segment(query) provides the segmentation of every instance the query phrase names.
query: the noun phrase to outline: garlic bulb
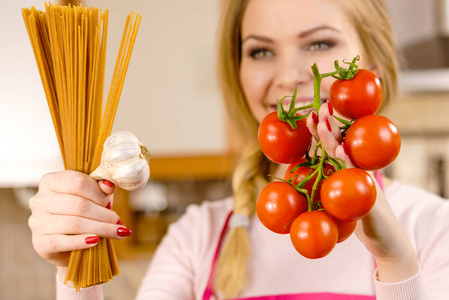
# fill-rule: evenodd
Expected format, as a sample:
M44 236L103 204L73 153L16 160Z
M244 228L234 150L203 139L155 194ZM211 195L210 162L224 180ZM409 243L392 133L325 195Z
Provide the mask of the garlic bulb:
M90 176L97 180L108 180L126 190L131 191L137 190L145 186L150 176L150 169L149 164L150 154L147 149L133 133L126 131L119 131L110 135L106 140L103 146L103 150L101 158L101 162L99 166Z

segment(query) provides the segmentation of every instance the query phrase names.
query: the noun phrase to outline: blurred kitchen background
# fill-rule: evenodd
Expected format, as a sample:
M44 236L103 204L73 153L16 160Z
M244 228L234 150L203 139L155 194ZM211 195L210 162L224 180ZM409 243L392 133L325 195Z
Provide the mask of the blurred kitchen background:
M214 62L217 23L222 0L170 1L138 0L132 1L110 0L86 0L82 1L59 1L60 4L72 3L109 9L108 51L105 88L108 88L126 16L131 10L140 11L143 16L121 98L113 131L128 130L136 134L151 151L151 180L144 189L133 193L118 190L114 208L133 232L131 237L115 243L122 273L104 287L106 299L133 299L153 252L169 225L183 213L188 204L219 199L231 195L230 177L235 161L234 144L215 79ZM21 0L17 1L4 1L0 13L0 156L0 300L27 299L53 299L55 295L55 269L34 253L27 221L30 213L26 203L35 192L42 174L63 169L58 146L35 60L21 15L21 8L34 6L44 10L44 1ZM399 48L404 52L405 67L401 74L399 98L381 112L398 125L402 138L402 151L396 162L384 172L395 179L422 187L445 197L449 196L449 31L449 0L387 0L392 17Z

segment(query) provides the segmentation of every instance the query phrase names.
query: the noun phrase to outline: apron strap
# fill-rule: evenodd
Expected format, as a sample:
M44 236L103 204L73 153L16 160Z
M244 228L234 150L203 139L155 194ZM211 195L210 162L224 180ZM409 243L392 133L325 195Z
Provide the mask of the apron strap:
M276 295L260 296L245 298L233 299L236 300L376 300L376 296L358 295L343 294L327 293L302 293L298 294L292 294Z
M377 170L374 172L374 176L382 191L384 192L383 176L381 172ZM374 266L376 268L377 268L377 264L373 256Z
M231 211L228 215L226 219L220 234L213 259L209 278L206 288L203 295L203 300L210 300L211 297L213 293L213 280L214 274L219 252L223 241L223 238L227 230L230 219L233 213L233 211Z
M381 172L379 171L375 171L374 174L374 176L379 185L379 187L380 187L382 191L384 191L383 176Z

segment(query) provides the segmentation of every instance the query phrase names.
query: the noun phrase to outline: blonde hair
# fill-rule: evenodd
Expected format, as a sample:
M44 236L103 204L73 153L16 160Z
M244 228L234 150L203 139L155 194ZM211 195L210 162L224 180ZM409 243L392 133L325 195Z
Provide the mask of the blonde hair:
M241 28L244 12L250 0L231 0L226 2L222 13L218 46L217 68L219 84L223 94L230 121L237 129L235 133L245 146L241 156L240 162L234 171L232 184L234 192L234 213L250 216L254 214L257 195L262 188L268 181L267 174L274 171L276 166L263 155L258 144L257 135L259 123L252 113L246 100L240 81L239 73L241 57ZM388 102L396 93L397 59L391 31L391 26L384 0L339 0L347 14L352 21L360 37L369 60L374 64L380 75L383 86L384 96L384 102ZM245 227L236 227L231 229L230 233L220 253L214 280L215 287L225 298L236 297L245 286L247 274L246 267L250 254L250 244L248 235Z

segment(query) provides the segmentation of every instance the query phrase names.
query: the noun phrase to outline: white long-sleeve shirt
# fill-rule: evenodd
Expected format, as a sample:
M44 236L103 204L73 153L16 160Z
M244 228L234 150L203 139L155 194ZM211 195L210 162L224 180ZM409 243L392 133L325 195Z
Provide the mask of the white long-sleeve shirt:
M254 215L248 230L252 250L251 257L248 263L248 278L246 287L240 297L323 292L340 294L361 295L376 295L378 300L427 299L448 299L449 291L449 202L421 189L393 181L386 189L385 194L394 212L418 255L420 270L415 276L401 282L391 283L384 283L377 280L373 257L355 235L337 245L328 256L315 260L307 259L298 254L291 244L289 235L275 234L264 227ZM149 299L166 300L201 299L208 281L215 249L225 220L232 208L232 198L221 201L205 202L200 205L191 205L180 219L171 225L154 256L137 296L138 300ZM92 287L78 293L58 283L58 299L102 299L101 286Z

